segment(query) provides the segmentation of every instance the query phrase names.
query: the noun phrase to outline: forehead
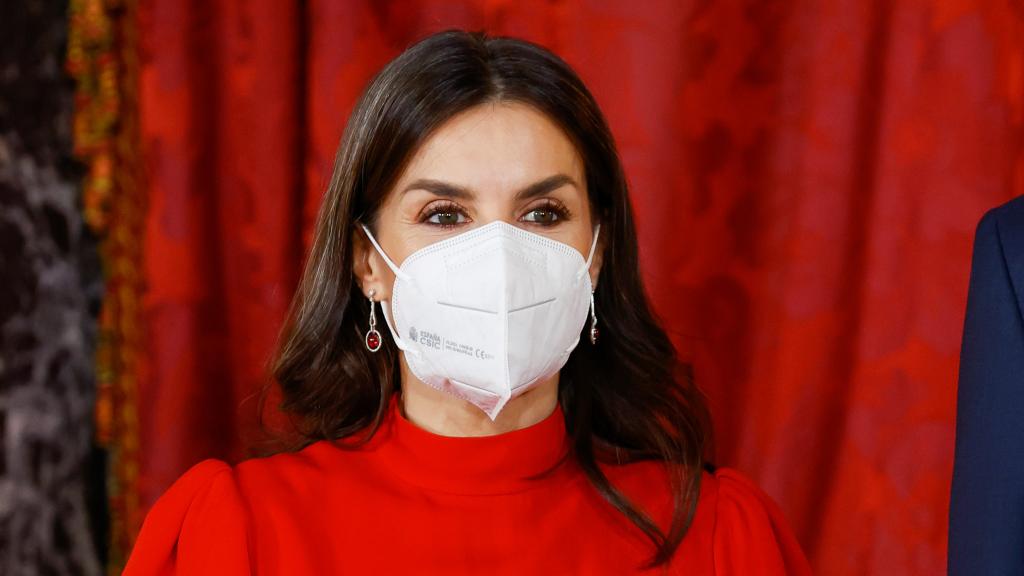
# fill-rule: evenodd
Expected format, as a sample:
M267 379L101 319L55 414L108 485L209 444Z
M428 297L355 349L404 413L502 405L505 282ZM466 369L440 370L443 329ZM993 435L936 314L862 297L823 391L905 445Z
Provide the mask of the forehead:
M583 182L582 161L575 147L558 125L536 109L521 103L495 102L476 106L455 116L432 133L413 156L398 183L398 187L416 178L432 178L452 182L484 192L514 190L552 174L565 173Z

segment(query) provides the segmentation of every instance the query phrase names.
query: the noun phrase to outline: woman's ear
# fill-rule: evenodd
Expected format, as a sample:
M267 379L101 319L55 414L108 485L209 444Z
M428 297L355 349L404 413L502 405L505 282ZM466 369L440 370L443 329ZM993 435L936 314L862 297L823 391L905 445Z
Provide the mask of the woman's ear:
M364 230L357 224L353 229L351 237L353 275L363 293L364 297L369 297L370 291L374 290L374 300L378 301L390 298L390 294L392 282L388 282L387 265L376 251L368 239Z

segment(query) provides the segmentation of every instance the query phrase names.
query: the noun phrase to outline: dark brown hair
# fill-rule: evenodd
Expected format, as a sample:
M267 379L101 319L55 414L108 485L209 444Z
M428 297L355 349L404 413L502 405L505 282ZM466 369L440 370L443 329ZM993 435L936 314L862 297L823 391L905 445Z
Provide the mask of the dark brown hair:
M281 410L292 418L301 436L297 448L322 439L368 439L380 426L400 372L398 350L388 338L377 354L367 353L362 342L369 309L353 277L351 236L357 220L372 224L381 204L417 148L449 118L472 107L494 101L525 103L546 114L570 137L583 159L589 198L601 223L605 257L595 296L602 323L599 344L577 346L559 375L559 396L574 457L598 492L650 538L655 549L649 566L667 564L691 524L698 499L704 457L711 440L705 399L693 383L691 366L679 363L672 345L651 312L640 278L635 228L626 181L610 130L592 95L569 66L550 51L522 40L454 30L434 34L407 49L376 75L354 109L342 137L330 183L318 215L312 248L271 365L282 394ZM640 460L659 460L667 465L675 506L670 527L663 529L610 483L599 464L611 465Z

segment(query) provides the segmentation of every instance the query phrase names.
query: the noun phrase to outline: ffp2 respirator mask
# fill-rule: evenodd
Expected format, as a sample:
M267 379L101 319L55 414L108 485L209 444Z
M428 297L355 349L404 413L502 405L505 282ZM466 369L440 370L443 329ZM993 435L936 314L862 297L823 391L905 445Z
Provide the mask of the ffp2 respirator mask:
M415 251L398 266L389 258L365 225L361 225L369 240L396 276L390 303L381 301L385 319L396 345L403 350L411 372L427 385L475 404L494 420L508 401L560 370L577 344L591 303L592 287L589 270L596 246L600 225L596 226L587 259L571 246L498 220Z

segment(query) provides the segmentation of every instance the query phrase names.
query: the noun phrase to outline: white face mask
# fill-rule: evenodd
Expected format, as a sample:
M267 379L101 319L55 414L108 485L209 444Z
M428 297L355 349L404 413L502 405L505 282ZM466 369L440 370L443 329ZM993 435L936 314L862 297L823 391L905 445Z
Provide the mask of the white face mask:
M367 228L362 226L370 241L396 276L390 306L386 300L381 302L388 327L414 375L429 386L476 404L494 421L507 402L560 370L577 344L589 310L592 288L589 270L600 226L596 227L587 260L575 248L498 220L420 249L406 258L400 268L388 257Z

